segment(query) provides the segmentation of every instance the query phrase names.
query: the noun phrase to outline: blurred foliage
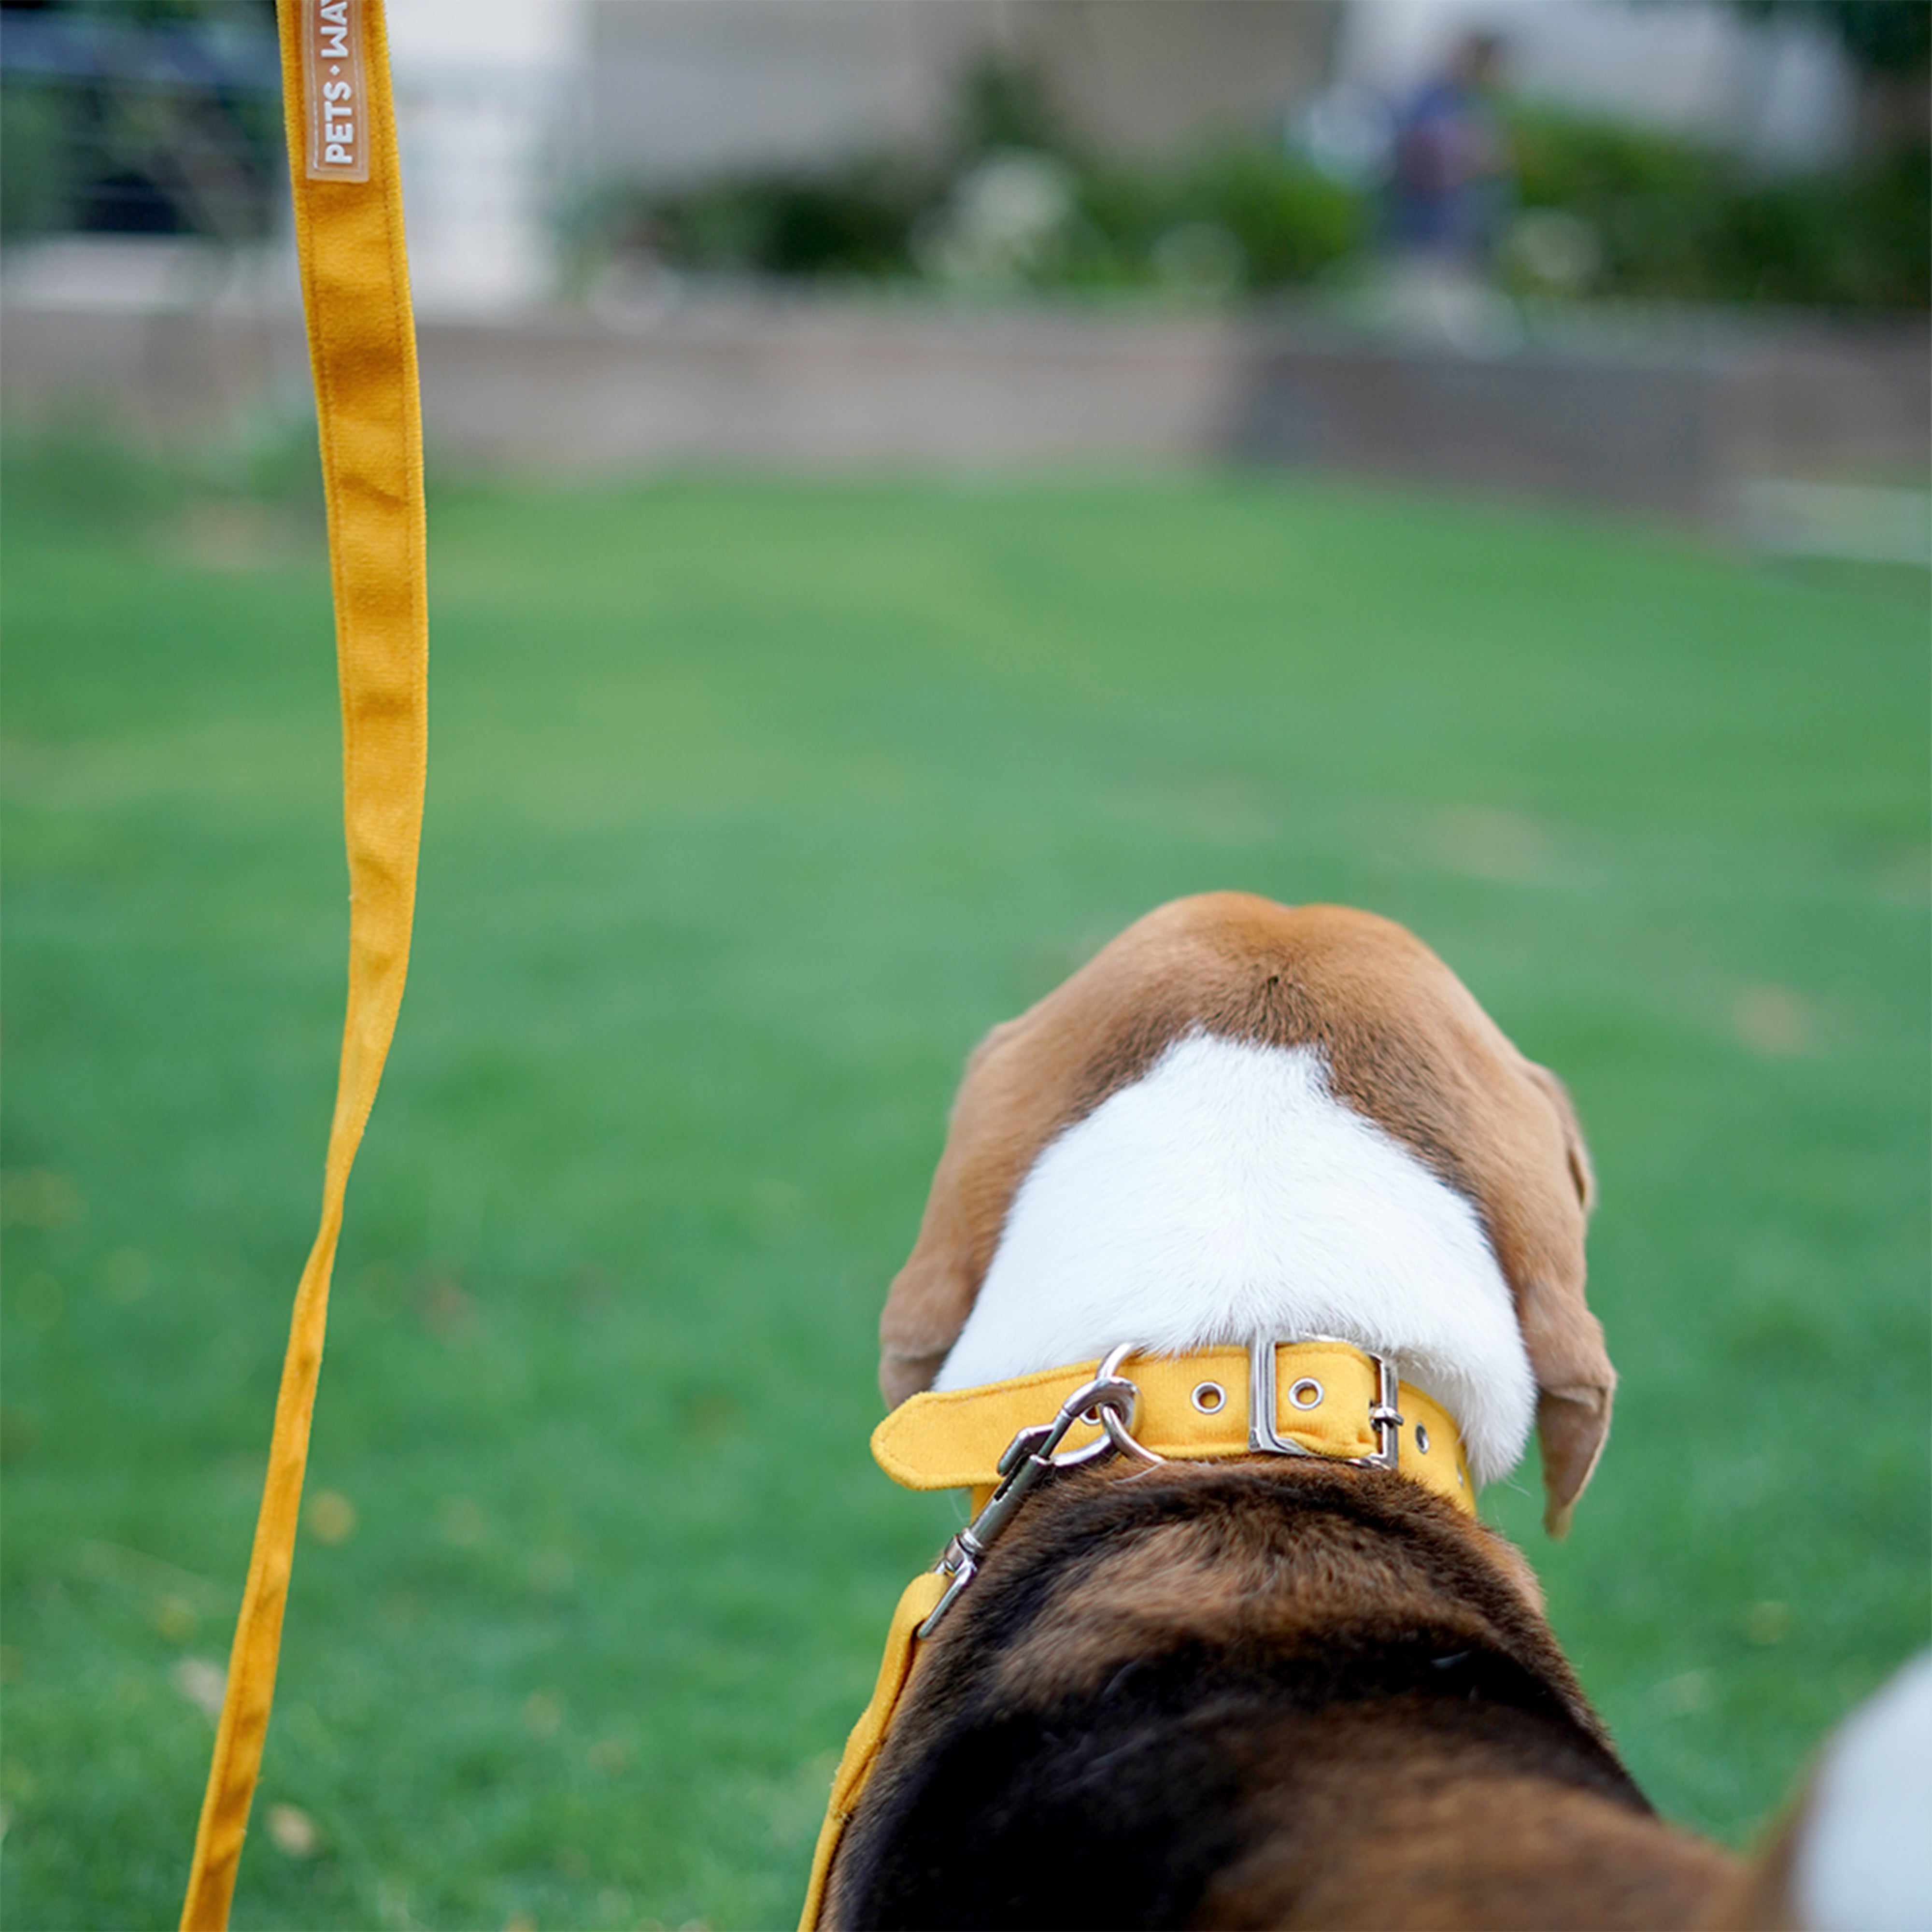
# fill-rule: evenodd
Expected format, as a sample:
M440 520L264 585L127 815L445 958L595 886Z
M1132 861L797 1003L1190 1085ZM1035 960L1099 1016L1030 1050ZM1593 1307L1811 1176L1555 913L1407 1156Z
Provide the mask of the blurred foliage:
M1591 292L1634 298L1924 308L1932 292L1932 160L1923 150L1904 152L1840 169L1804 175L1765 176L1724 151L1653 130L1519 102L1508 109L1520 203L1527 208L1558 209L1588 225L1601 256Z
M1207 284L1207 292L1263 291L1304 284L1354 253L1368 231L1363 199L1292 155L1258 142L1216 146L1174 166L1063 160L1070 180L1062 236L1017 278L1038 284ZM910 276L930 272L920 245L945 219L952 182L939 172L880 158L818 176L782 172L737 176L664 194L619 196L612 203L610 238L620 250L644 251L675 268L785 277ZM1190 274L1188 240L1202 242L1203 230L1214 238L1193 252L1202 272ZM1050 151L1013 148L1005 155L1052 159ZM1178 236L1183 246L1163 250L1162 243Z
M1262 139L1232 139L1172 159L1103 158L1069 136L1036 73L998 63L976 69L962 81L951 151L932 160L880 154L816 174L774 169L656 193L638 187L612 192L585 226L586 253L683 271L797 278L853 276L1052 287L1155 287L1209 299L1268 293L1330 280L1361 259L1379 224L1373 191L1340 182L1298 154ZM1894 148L1849 166L1803 175L1766 173L1742 158L1678 135L1534 103L1504 103L1522 211L1560 212L1585 269L1566 292L1616 298L1920 309L1932 298L1932 162L1922 147ZM1504 272L1532 286L1519 259Z
M1043 71L1032 63L995 54L981 58L968 70L960 85L958 110L959 148L964 154L982 154L1012 147L1064 154L1074 146Z
M1760 21L1801 16L1816 20L1834 37L1854 66L1868 74L1904 75L1922 71L1932 60L1932 8L1924 0L1732 0L1736 10L1747 17Z
M56 230L68 219L71 199L62 104L52 90L13 85L10 81L0 87L0 235L10 236Z
M678 189L616 188L587 222L589 245L686 270L794 278L857 276L976 279L1046 285L1168 285L1210 295L1304 284L1358 248L1368 230L1362 201L1297 156L1262 141L1226 141L1174 161L1141 162L1097 157L1070 132L1042 75L1031 64L995 58L975 64L960 80L947 150L932 159L880 154L815 172L782 168L742 172ZM976 224L995 232L962 235Z
M1229 256L1229 286L1259 292L1307 284L1356 251L1366 236L1368 211L1360 196L1306 163L1268 145L1253 142L1220 143L1172 167L1129 164L1094 168L1081 178L1079 206L1110 250L1122 280L1190 283L1210 278L1188 275L1186 254L1173 245L1188 236L1224 235L1239 252Z
M705 271L794 276L908 274L913 267L908 241L914 221L938 190L932 179L911 179L889 162L866 160L822 176L776 172L727 176L687 189L656 195L620 192L610 199L608 219L611 238L622 250L647 254L678 266Z
M9 238L64 232L200 235L230 242L257 239L271 232L279 205L283 150L273 6L262 0L64 0L60 4L4 8L5 70L0 89L0 233Z
M260 28L273 33L276 0L8 0L6 11L14 14L35 13L158 25L209 22Z
M1932 296L1932 164L1924 150L1906 150L1830 172L1765 176L1720 150L1650 130L1519 103L1510 110L1522 208L1560 210L1586 226L1599 258L1586 292L1618 298L1923 309ZM1375 226L1372 200L1288 154L1258 142L1226 143L1171 165L1070 160L1070 215L1063 247L1042 254L1019 280L1046 285L1170 286L1211 294L1258 293L1310 285L1358 255ZM748 175L662 196L617 200L606 244L682 269L786 277L912 277L924 272L919 238L946 207L946 184L938 176L878 159L830 176Z

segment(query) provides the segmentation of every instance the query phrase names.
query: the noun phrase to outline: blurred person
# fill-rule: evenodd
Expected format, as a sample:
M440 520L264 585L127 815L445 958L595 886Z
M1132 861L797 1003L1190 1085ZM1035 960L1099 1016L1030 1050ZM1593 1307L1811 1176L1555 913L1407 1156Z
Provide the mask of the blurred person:
M1465 36L1446 62L1397 112L1388 185L1388 232L1394 255L1394 319L1406 328L1442 339L1467 355L1503 353L1520 342L1522 327L1513 304L1489 284L1489 273L1510 196L1513 172L1508 137L1493 103L1504 56L1502 41L1492 34Z
M1394 237L1403 253L1473 272L1487 266L1511 177L1508 141L1491 99L1502 64L1502 44L1492 34L1476 34L1462 39L1444 68L1426 82L1398 115L1391 186Z

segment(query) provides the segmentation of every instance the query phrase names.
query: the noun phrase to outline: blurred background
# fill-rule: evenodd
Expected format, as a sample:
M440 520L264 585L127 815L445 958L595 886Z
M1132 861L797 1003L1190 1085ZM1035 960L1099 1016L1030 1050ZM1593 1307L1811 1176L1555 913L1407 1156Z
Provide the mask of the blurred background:
M1603 1178L1592 1300L1624 1376L1616 1438L1570 1541L1537 1529L1533 1467L1490 1492L1485 1511L1531 1552L1559 1633L1635 1769L1672 1816L1748 1842L1842 1712L1926 1640L1932 1316L1928 1314L1928 584L1932 584L1932 10L1917 0L394 0L389 8L431 476L432 776L415 971L386 1087L351 1195L280 1695L237 1922L319 1926L766 1926L790 1922L833 1763L904 1580L953 1520L950 1501L894 1491L865 1450L877 1412L873 1329L916 1225L964 1053L1161 899L1218 886L1364 904L1427 939L1576 1094ZM184 1876L266 1446L289 1300L310 1232L341 1019L338 756L324 530L286 214L272 13L253 0L0 7L0 518L6 626L1 1913L20 1927L171 1922Z
M1927 454L1927 10L1908 0L413 0L395 10L394 58L431 446L445 461L630 474L671 463L999 464L1240 458L1654 508L1748 526L1762 541L1922 555L1918 506L1843 490L1922 484ZM237 436L304 404L268 14L261 5L128 4L5 7L6 406L15 422L85 406L170 440Z

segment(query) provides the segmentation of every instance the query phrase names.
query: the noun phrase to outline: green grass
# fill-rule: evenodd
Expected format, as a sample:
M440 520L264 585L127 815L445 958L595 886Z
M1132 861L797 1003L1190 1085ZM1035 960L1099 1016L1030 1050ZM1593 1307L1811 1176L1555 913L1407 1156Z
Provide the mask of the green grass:
M1671 1816L1738 1841L1758 1828L1836 1717L1928 1634L1926 606L1924 578L1779 577L1666 538L1298 483L1134 481L953 487L913 480L829 488L686 481L609 493L455 494L433 512L433 764L414 980L350 1202L310 1480L353 1505L347 1539L303 1538L263 1784L236 1902L241 1927L781 1926L794 1913L832 1756L868 1691L890 1606L953 1519L948 1501L898 1492L868 1462L877 1306L914 1234L956 1073L970 1042L1153 904L1209 886L1364 904L1410 923L1576 1094L1601 1171L1592 1289L1624 1378L1611 1450L1568 1544L1541 1538L1529 1468L1486 1503L1540 1567L1556 1628L1640 1777ZM6 1504L4 1922L22 1929L172 1924L212 1736L182 1666L226 1656L293 1283L313 1226L340 1016L345 921L326 575L317 549L178 530L150 502L90 513L39 470L8 501ZM266 1818L284 1804L314 1820L313 1856L278 1850Z

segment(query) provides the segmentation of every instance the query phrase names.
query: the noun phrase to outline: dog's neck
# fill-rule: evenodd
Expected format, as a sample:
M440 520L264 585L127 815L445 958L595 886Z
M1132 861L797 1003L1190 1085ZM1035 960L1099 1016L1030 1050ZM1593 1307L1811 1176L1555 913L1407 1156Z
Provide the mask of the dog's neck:
M1396 1477L1305 1460L1220 1468L1176 1465L1121 1480L1103 1467L1058 1479L1019 1514L952 1620L922 1649L834 1868L824 1925L1670 1926L1716 1924L1706 1908L1735 1870L1726 1855L1672 1834L1651 1814L1581 1692L1504 1541Z
M1457 1419L1479 1484L1505 1473L1520 1459L1534 1411L1535 1387L1507 1285L1471 1204L1389 1133L1334 1096L1318 1050L1258 1046L1196 1033L1176 1042L1142 1080L1114 1094L1046 1148L1017 1192L975 1306L934 1386L956 1389L1096 1357L1120 1342L1157 1353L1316 1334L1396 1357L1405 1378L1434 1396Z

